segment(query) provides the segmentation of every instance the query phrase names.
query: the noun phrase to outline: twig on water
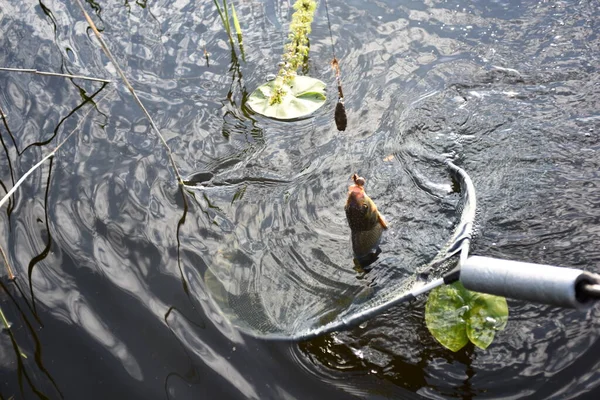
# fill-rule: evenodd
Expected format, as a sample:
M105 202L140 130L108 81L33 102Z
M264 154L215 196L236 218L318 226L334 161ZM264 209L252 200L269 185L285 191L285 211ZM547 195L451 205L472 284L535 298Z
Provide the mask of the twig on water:
M177 177L178 183L183 186L183 179L174 160L171 150L163 136L154 121L137 95L134 89L130 83L106 44L89 15L80 0L75 0L82 11L89 25L99 42L104 52L112 63L128 89L148 119L152 127L155 131L166 149L169 159Z
M32 73L40 75L53 76L69 78L74 79L81 79L99 82L109 83L113 82L110 80L103 79L101 78L97 78L79 75L74 75L58 73L39 71L35 69L8 68L4 67L0 67L0 71L19 72L28 73Z
M54 150L44 157L36 164L23 175L13 186L8 192L0 201L0 210L2 207L25 180L29 176L47 160L55 155L56 153L62 146L80 127L85 120L85 117L95 108L91 107L82 117L80 121L74 129L56 146ZM100 102L112 92L112 90L105 95L99 99L97 104Z

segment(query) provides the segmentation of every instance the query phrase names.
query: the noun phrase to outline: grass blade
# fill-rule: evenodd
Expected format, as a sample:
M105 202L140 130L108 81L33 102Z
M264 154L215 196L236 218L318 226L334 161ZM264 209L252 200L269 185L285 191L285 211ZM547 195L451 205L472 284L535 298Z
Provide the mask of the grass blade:
M229 34L230 38L232 37L231 32L231 28L229 20L229 15L227 3L227 0L223 0L223 9L225 18L224 20L224 24L228 34Z
M243 47L243 41L242 32L234 5L232 2L231 6L232 10L232 17L237 36L239 46L243 61L245 61L245 55Z
M227 25L225 21L225 18L222 11L220 6L219 5L217 0L213 0L213 2L215 5L220 17L223 24L226 30L227 30Z
M232 51L234 51L233 36L232 38L231 27L229 20L229 16L227 2L226 0L223 0L223 7L220 6L217 0L213 0L214 5L215 4L223 25L229 38L230 44Z

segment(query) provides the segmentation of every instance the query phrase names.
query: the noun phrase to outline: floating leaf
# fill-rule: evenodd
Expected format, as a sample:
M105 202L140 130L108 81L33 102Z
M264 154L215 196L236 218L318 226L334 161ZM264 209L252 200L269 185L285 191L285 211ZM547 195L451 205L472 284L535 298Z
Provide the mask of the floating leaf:
M425 312L426 325L433 336L445 347L453 351L458 351L467 344L469 340L478 347L485 349L492 343L496 331L505 329L508 318L508 307L505 298L481 293L471 292L464 288L460 282L453 283L455 284L438 287L431 292L427 301Z
M276 88L278 80L268 82L258 87L250 96L247 103L255 112L275 119L286 120L300 118L310 114L322 106L326 102L325 87L325 83L317 79L305 76L297 76L292 79L289 85L281 84L281 87L284 92L281 103L270 104L271 97Z
M462 284L459 288L452 285L438 287L430 293L426 304L425 315L426 325L433 336L445 347L455 352L459 350L467 344L469 340L466 331L466 322L464 316L466 309Z
M508 308L506 300L504 297L472 292L470 302L469 318L466 331L470 341L480 348L485 349L492 343L496 331L505 329L508 318Z

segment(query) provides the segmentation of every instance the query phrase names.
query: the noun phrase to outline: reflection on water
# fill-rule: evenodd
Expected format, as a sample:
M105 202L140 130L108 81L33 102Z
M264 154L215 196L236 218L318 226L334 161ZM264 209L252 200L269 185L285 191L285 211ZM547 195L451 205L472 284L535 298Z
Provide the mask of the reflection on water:
M428 333L423 320L424 298L396 308L356 328L298 344L265 342L242 335L231 323L232 314L249 314L266 330L275 320L292 327L357 301L357 293L413 274L410 267L430 260L448 236L456 217L456 201L443 161L451 157L469 172L475 182L480 207L473 254L587 268L600 258L598 132L598 6L586 1L534 2L399 2L327 1L336 54L343 72L347 130L339 133L333 119L337 96L335 73L330 67L331 41L323 3L319 5L311 35L310 75L328 82L328 103L311 119L285 124L255 116L244 105L247 94L277 70L290 14L289 2L240 0L234 3L243 29L246 61L234 58L212 2L165 1L86 3L92 17L165 137L183 174L196 189L178 189L164 150L141 111L121 85L0 71L0 192L4 193L82 120L82 127L51 160L31 176L0 213L0 245L18 279L11 283L3 271L0 306L12 326L0 339L2 398L208 398L411 397L573 397L598 391L598 309L585 314L512 301L510 323L487 351L468 347L455 354L441 348ZM108 63L76 8L70 2L2 2L0 8L0 65L117 79L113 65ZM367 274L355 272L343 207L349 175L355 171L369 179L369 194L389 220L379 256ZM110 85L117 93L97 101Z

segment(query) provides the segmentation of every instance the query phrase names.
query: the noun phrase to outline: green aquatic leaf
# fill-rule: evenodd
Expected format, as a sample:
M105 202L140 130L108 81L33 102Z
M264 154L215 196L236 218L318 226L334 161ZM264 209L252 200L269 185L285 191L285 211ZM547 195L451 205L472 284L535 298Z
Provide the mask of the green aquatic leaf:
M270 81L258 87L250 96L246 104L255 112L275 119L286 120L300 118L310 114L322 106L326 102L325 88L326 84L317 79L305 76L295 76L289 84L284 84L279 80ZM271 97L277 89L278 85L281 89L283 94L279 103L271 104Z
M466 332L471 342L482 349L486 349L493 341L496 331L505 329L508 318L508 306L505 298L503 297L473 292L470 301L469 319Z
M458 351L470 341L478 347L485 349L492 343L496 332L505 328L508 318L508 307L505 298L486 294L468 291L460 282L439 287L433 290L428 297L425 312L426 325L433 336L445 347L453 351Z
M435 289L429 294L425 310L425 318L427 327L436 340L445 347L455 352L459 350L467 344L469 340L466 331L466 323L464 315L466 311L464 295L468 295L462 286L446 285Z

